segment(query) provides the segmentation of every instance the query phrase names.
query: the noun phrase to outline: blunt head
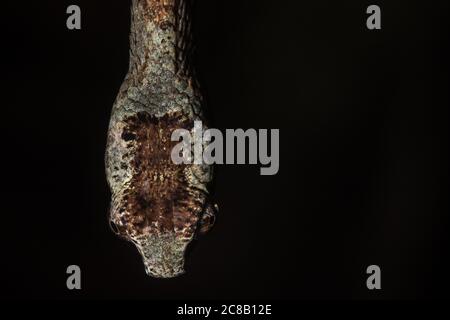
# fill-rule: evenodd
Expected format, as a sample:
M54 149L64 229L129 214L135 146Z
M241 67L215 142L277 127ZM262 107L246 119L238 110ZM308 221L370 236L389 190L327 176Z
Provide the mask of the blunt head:
M164 233L166 234L141 236L133 241L141 255L148 275L157 278L173 278L184 274L185 253L188 245L192 239L188 239L178 236L174 233Z
M213 206L208 202L204 212L198 223L194 220L184 228L175 230L161 232L156 230L146 229L143 234L138 235L129 230L122 224L118 220L113 218L118 216L113 215L110 221L110 226L114 233L124 239L133 242L141 255L144 263L146 272L149 276L157 278L172 278L184 274L184 269L186 250L189 244L194 238L195 234L205 234L212 228L215 220L215 215L218 210L217 205Z
M118 224L114 221L110 219L110 225L113 232L122 239L132 242L136 247L142 258L147 275L156 278L173 278L181 275L185 273L184 269L186 249L194 237L194 233L184 233L172 231L161 232L156 230L149 230L141 235L134 233L131 236L123 225Z

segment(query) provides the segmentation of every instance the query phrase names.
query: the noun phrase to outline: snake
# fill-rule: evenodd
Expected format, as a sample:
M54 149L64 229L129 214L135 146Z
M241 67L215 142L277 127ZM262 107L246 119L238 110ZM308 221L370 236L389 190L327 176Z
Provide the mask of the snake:
M112 229L119 237L133 243L142 257L147 275L157 278L173 278L185 273L185 259L188 246L201 234L208 232L214 224L218 206L212 202L211 189L214 174L213 165L181 163L176 165L171 159L171 151L177 142L171 139L172 133L178 129L192 130L195 121L201 121L207 128L208 122L205 116L205 103L192 63L193 42L191 28L192 0L131 0L131 18L129 68L112 107L107 136L105 162L107 182L111 191L109 222Z

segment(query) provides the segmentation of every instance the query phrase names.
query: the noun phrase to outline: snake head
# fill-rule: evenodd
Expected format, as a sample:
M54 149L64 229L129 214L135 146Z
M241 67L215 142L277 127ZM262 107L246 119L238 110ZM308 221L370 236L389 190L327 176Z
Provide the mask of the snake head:
M108 142L106 163L108 179L112 192L112 200L110 214L110 223L117 234L123 238L135 244L143 259L147 274L154 277L167 278L178 276L184 272L184 260L186 249L198 233L203 233L210 229L214 221L214 208L209 203L208 185L212 177L211 167L206 165L176 164L171 160L171 150L177 143L171 141L171 133L177 128L188 128L194 124L181 114L170 114L160 117L141 112L111 124Z

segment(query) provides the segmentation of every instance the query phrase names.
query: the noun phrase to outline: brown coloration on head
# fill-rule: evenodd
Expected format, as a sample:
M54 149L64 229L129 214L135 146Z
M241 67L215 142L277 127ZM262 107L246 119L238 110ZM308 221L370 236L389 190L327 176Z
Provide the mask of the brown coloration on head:
M115 190L110 220L116 233L128 240L134 242L143 258L147 273L152 276L165 278L178 276L184 272L184 256L187 245L192 241L197 230L204 231L206 225L211 223L209 215L203 215L203 211L208 212L207 192L202 190L202 186L192 182L193 165L180 165L174 164L171 158L172 149L178 142L171 142L172 132L177 129L192 129L193 121L188 119L180 113L169 113L161 117L153 116L145 112L140 112L124 119L121 125L122 129L116 139L120 140L119 145L126 145L126 152L122 153L121 169L131 173L130 179L119 188Z
M171 152L176 143L171 141L171 134L175 129L192 127L193 124L186 120L179 114L157 118L143 112L124 120L126 125L122 133L122 139L128 143L133 154L131 165L135 171L130 184L124 194L118 208L118 212L111 218L117 227L121 235L127 238L132 238L147 234L162 234L170 232L174 232L185 238L191 238L194 233L206 199L205 194L199 190L191 188L187 182L185 173L186 165L177 165L172 162Z

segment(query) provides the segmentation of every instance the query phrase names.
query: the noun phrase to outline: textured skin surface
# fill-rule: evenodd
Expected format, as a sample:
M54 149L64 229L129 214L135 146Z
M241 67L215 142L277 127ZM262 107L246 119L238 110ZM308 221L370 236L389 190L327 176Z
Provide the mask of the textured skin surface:
M208 231L214 222L214 210L209 201L208 187L212 179L212 167L205 165L175 165L170 158L172 148L177 143L170 140L173 130L181 128L192 130L197 119L205 122L202 112L203 101L189 65L189 16L187 8L188 0L132 0L132 21L130 39L130 63L129 70L114 104L109 127L106 155L106 170L108 182L112 193L110 220L113 230L122 237L134 243L141 254L148 274L155 277L165 278L174 277L183 273L185 250L197 233Z

